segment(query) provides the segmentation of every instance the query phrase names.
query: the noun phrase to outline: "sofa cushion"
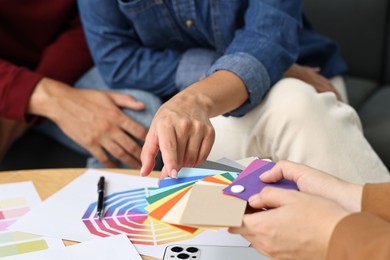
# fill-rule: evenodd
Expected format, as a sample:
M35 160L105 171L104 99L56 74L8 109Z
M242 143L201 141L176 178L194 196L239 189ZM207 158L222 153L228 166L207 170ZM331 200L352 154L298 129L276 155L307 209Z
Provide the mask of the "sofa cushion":
M345 79L346 86L348 97L349 104L357 110L359 110L360 107L366 100L368 98L379 88L378 83L372 80L367 79L363 78L350 76L346 76Z
M373 94L361 107L358 111L360 115L364 130L364 134L370 143L387 166L390 167L390 103L390 86L386 86L381 89Z

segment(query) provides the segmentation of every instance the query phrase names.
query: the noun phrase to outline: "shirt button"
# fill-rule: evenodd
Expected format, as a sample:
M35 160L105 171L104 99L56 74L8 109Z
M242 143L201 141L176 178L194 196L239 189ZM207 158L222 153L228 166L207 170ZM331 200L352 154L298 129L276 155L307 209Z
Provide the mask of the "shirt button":
M193 21L190 19L189 19L185 21L186 26L189 28L191 28L193 25Z

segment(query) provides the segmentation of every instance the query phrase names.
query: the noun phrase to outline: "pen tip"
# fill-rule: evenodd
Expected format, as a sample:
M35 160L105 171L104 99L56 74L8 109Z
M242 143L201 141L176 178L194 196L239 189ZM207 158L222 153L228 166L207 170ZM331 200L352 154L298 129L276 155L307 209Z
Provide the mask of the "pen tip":
M104 214L102 210L101 212L98 212L97 214L99 218L99 220L102 220L104 218Z

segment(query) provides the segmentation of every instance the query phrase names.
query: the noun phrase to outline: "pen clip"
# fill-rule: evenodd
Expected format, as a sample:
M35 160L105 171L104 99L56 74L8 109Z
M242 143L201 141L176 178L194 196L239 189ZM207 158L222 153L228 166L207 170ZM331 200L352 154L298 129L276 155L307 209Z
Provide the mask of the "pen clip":
M100 177L100 178L98 182L98 192L102 191L104 190L105 180L104 176Z

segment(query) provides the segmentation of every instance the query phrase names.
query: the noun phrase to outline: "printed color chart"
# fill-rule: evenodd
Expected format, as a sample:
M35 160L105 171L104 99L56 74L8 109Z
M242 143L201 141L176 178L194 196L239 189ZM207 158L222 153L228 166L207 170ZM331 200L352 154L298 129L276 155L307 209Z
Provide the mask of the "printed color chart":
M21 217L31 210L32 207L41 203L40 199L32 183L30 182L23 182L19 183L7 184L0 185L0 257L10 256L20 254L32 252L49 248L48 241L40 236L27 233L9 230L9 227Z
M4 231L20 217L22 216L30 210L30 208L27 204L27 200L25 198L21 197L16 197L18 198L13 198L2 200L0 198L0 231Z
M48 245L46 241L40 236L22 232L15 231L15 232L10 231L6 232L0 233L0 257L15 255L19 254L32 252L40 250L48 249Z
M148 216L148 212L144 209L148 205L146 198L151 190L156 188L142 188L132 190L114 193L106 197L104 202L106 211L103 220L100 220L96 213L97 202L92 203L87 210L82 218L85 225L91 233L102 237L119 234L126 234L133 244L148 245L160 245L190 239L198 235L202 231L197 231L192 233L154 219Z

